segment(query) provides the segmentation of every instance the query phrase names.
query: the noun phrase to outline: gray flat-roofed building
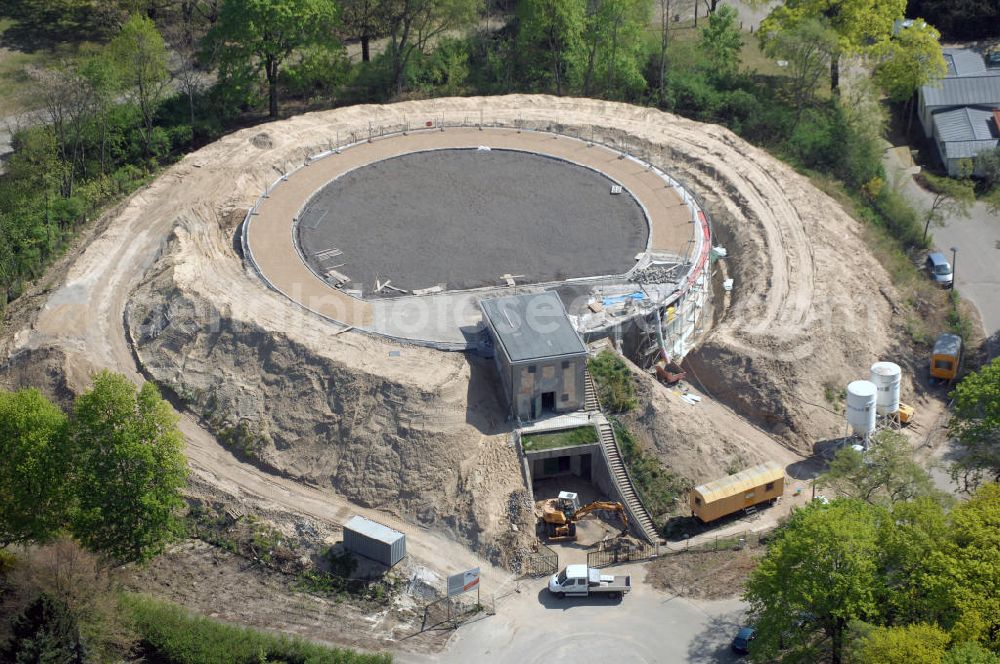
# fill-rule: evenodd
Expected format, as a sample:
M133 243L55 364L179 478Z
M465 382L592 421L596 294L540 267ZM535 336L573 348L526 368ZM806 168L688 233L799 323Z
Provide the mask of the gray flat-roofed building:
M575 412L583 407L585 398L586 347L571 323L560 298L553 292L537 293L480 300L480 305L496 349L495 361L512 415L522 420L534 420L546 413Z
M958 160L965 159L973 160L980 152L995 148L1000 144L1000 128L998 128L998 113L993 109L970 107L963 107L956 109L940 112L933 115L933 136L939 148L940 156L950 175L958 176ZM975 163L977 174L979 174L978 164Z
M918 114L926 137L933 139L942 163L953 177L959 175L959 160L968 159L974 162L975 173L981 171L975 159L981 152L997 147L1000 136L999 117L992 112L1000 107L1000 66L991 66L982 53L971 48L945 48L943 52L948 71L943 79L920 87L918 94Z
M381 524L361 516L354 516L344 524L344 546L346 550L376 561L390 567L399 562L406 554L406 543L404 534Z

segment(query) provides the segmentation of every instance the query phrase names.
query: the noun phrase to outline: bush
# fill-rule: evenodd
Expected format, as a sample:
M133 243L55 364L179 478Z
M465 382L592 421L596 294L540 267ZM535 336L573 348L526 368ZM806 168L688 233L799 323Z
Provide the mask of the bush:
M168 664L252 664L269 661L310 664L389 664L391 656L384 654L363 654L344 649L326 647L303 640L230 625L193 614L180 607L148 597L136 595L126 595L123 599L124 607L131 615L147 649L147 659Z
M668 470L658 458L645 452L629 431L618 420L611 420L624 462L645 506L654 517L668 513L673 509L679 497L691 488L691 483L684 478Z

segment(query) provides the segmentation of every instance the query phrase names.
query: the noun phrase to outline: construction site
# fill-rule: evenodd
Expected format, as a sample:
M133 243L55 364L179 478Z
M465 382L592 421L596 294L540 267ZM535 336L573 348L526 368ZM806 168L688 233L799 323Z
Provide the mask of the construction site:
M88 387L91 374L106 368L158 384L179 411L190 465L189 502L238 520L252 517L313 548L342 544L347 521L362 516L405 540L405 558L390 565L405 589L375 614L330 600L305 600L271 572L261 577L223 564L202 541L181 544L142 572L147 589L215 617L363 648L433 655L451 636L426 630L426 608L443 597L450 574L481 570L481 591L495 598L515 591L523 574L552 574L551 565L590 564L599 551L656 552L665 542L665 518L644 503L626 462L621 430L694 490L677 501L676 514L700 518L716 534L766 528L803 501L832 441L874 430L890 414L864 386L847 391L847 413L828 402L829 386L847 386L879 361L892 361L896 409L903 398L931 425L945 406L914 379L924 364L901 351L897 294L855 219L793 169L725 129L637 106L592 100L516 95L503 97L438 99L317 112L242 130L188 155L95 224L94 232L54 268L50 282L17 302L1 347L0 383L9 388L36 386L64 402ZM636 390L636 407L614 419L603 403L587 362L603 351L624 359Z

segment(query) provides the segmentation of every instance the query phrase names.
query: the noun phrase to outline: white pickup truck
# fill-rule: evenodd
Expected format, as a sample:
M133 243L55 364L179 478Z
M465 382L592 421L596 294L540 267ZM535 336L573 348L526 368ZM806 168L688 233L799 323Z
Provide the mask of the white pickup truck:
M614 576L610 575L601 575L599 570L580 564L568 565L562 572L551 577L548 584L549 591L560 598L571 596L603 595L619 599L631 590L631 575Z

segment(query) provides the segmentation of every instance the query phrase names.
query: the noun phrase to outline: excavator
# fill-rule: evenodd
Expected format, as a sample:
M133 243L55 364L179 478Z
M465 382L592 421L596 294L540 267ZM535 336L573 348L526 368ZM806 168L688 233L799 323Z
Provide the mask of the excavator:
M615 512L622 523L621 537L628 533L628 519L623 505L617 502L603 501L596 501L581 507L576 493L562 491L557 498L546 501L542 509L542 520L548 540L576 540L576 522L592 512L601 510Z

